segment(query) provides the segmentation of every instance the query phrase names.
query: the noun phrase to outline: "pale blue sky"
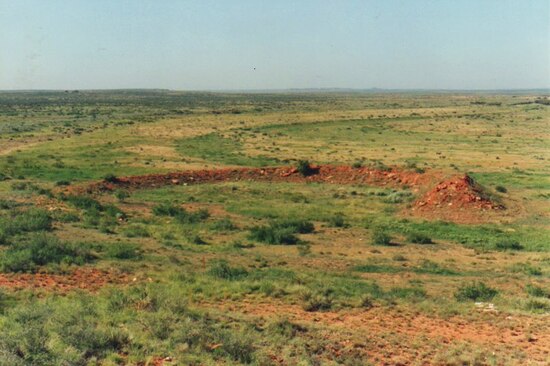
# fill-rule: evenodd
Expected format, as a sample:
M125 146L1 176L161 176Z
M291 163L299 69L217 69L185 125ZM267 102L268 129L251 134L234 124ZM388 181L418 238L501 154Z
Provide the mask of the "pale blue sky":
M336 0L332 1L236 0L200 1L149 0L0 0L0 89L88 89L111 88L164 88L184 90L217 89L340 88L372 88L501 89L550 87L550 0Z

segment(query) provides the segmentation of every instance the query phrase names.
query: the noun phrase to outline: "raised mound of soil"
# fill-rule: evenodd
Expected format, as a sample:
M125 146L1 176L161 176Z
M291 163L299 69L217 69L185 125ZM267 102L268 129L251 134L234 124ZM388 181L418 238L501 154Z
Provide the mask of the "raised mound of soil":
M304 177L295 167L235 168L204 170L189 170L171 173L124 177L96 182L87 186L67 187L66 194L98 194L122 188L128 190L159 187L169 185L182 185L246 181L275 182L289 182L300 183L313 182L335 184L366 184L376 186L397 188L408 187L417 192L426 192L405 214L409 213L431 219L436 219L467 223L483 222L488 210L494 211L504 209L503 205L497 202L479 185L468 175L457 176L441 182L442 174L433 171L422 173L394 168L387 170L374 169L369 167L355 168L348 166L320 165L311 167L311 173ZM441 180L433 189L429 189L437 180Z
M429 176L419 173L394 169L385 171L366 167L358 168L343 166L322 165L311 167L315 173L305 176L299 173L294 167L246 168L238 168L203 170L192 170L163 174L154 174L138 176L122 177L115 180L95 182L87 187L72 189L72 193L98 193L122 188L127 189L137 189L158 187L168 185L179 185L198 184L239 181L291 182L301 183L310 182L341 184L368 184L394 187L407 186L411 187L424 184Z
M451 179L441 182L433 189L428 192L420 199L415 204L416 208L424 210L434 210L434 208L446 207L449 208L472 208L488 210L499 209L504 209L504 206L495 202L491 198L480 185L476 184L474 180L466 174L465 175L451 178Z

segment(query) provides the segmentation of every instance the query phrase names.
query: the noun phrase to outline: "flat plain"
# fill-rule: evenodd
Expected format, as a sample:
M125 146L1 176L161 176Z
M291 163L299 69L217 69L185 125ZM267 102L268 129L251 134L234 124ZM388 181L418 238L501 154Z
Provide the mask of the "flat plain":
M0 92L0 365L544 365L550 363L550 99L543 92L472 93L386 92L200 93L157 90L122 90L118 91Z

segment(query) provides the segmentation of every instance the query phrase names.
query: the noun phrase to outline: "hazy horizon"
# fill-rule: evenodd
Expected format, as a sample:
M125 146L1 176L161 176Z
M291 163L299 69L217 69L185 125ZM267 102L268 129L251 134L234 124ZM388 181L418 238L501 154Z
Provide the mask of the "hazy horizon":
M0 47L8 52L0 52L0 90L64 90L167 89L177 91L256 91L302 89L367 89L476 91L550 89L550 3L545 0L519 1L396 1L281 1L276 3L256 1L223 2L219 1L72 1L0 0Z

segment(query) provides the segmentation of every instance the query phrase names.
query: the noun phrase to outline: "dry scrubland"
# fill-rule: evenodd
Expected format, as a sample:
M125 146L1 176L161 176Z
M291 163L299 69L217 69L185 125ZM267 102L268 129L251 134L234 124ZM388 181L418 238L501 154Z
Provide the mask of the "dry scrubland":
M25 92L0 94L0 365L366 365L542 365L550 362L550 262L549 97L535 94L376 94L368 93L218 94L153 91L121 91L117 92Z

